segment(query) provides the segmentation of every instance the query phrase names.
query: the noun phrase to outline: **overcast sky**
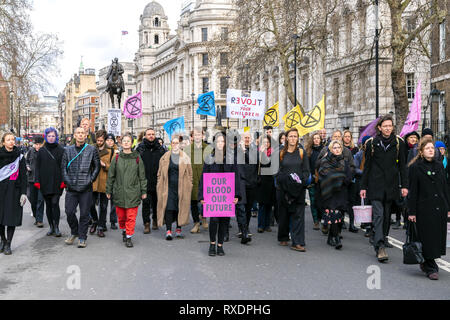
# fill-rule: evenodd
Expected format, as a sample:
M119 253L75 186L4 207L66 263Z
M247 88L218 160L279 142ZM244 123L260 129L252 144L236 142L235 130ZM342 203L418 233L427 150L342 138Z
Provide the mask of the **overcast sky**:
M132 62L138 47L138 30L140 23L140 17L146 5L152 1L149 0L35 0L31 16L36 32L56 33L63 44L64 55L59 61L60 77L56 77L53 81L55 88L49 90L48 95L56 95L63 90L65 85L78 70L82 55L85 68L94 68L98 76L98 70L108 65L116 55L121 61ZM159 2L163 7L168 17L172 35L174 34L181 11L181 7L185 0L160 0ZM121 31L128 31L129 35L121 37Z

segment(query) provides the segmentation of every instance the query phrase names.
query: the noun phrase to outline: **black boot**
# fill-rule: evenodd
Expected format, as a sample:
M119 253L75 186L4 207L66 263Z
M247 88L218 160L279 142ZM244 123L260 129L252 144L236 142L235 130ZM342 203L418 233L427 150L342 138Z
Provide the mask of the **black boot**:
M122 232L123 242L125 242L127 241L126 231L124 231Z
M55 235L55 231L53 223L49 223L50 225L50 229L47 234L47 236L53 236Z
M3 253L5 249L6 245L6 241L4 242L5 241L1 241L0 246L0 253Z
M54 231L55 237L60 238L62 235L59 229L59 224L55 222L54 223Z
M210 244L209 253L208 252L209 256L216 256L216 245L214 244Z
M252 241L253 240L249 237L248 232L248 228L245 226L244 225L241 229L242 234L241 243L241 244L245 244L244 245Z
M126 247L129 248L133 248L133 244L131 238L127 238L126 243Z
M12 254L11 247L11 242L9 241L7 241L5 245L4 252L5 255L10 255Z
M341 240L339 236L336 236L335 239L336 244L335 248L336 250L340 250L342 248L342 244Z
M331 233L332 232L328 232L328 237L327 244L333 247L337 246L336 245L336 243L334 238Z
M225 256L225 253L223 249L223 246L217 246L217 255L220 256Z
M350 224L349 229L348 228L349 232L355 233L358 233L359 230L352 224Z

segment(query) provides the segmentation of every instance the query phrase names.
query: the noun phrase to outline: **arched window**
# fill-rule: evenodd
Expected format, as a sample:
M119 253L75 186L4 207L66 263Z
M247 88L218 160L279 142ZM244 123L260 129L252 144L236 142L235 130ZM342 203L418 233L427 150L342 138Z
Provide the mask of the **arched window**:
M156 27L160 27L160 23L159 18L156 17L154 21L154 26Z
M154 43L157 44L159 44L159 35L155 35L154 39Z

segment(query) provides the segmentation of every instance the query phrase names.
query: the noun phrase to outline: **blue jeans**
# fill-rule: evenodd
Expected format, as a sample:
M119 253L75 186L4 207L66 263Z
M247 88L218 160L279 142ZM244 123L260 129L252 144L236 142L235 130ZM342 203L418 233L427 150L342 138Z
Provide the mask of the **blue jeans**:
M272 209L272 205L267 205L261 204L259 205L258 218L258 229L261 229L265 230L269 228L270 226Z

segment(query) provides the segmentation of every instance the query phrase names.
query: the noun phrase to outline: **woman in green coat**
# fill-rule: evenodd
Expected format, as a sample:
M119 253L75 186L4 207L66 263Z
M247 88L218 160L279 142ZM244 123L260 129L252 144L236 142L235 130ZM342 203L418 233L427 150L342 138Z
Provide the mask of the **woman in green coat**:
M132 151L133 140L131 134L125 134L122 138L122 152L113 159L108 174L107 187L106 191L108 199L113 199L123 236L123 240L128 248L133 247L131 239L135 231L136 219L140 203L147 198L147 183L144 164L137 151Z

